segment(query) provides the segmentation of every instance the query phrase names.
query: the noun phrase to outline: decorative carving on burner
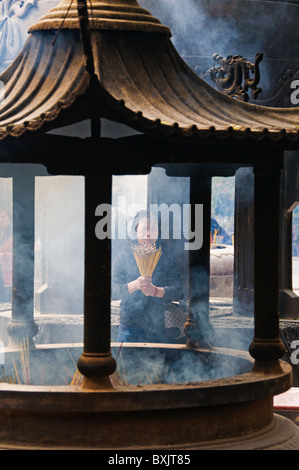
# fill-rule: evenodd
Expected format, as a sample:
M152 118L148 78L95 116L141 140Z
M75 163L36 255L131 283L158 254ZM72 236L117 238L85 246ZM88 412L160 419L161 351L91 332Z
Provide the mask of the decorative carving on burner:
M293 61L280 64L281 70L277 68L277 64L273 64L273 62L268 63L266 69L264 69L265 75L270 78L268 86L268 91L264 89L263 99L255 101L258 105L274 107L295 107L299 105L298 99L299 95L297 88L299 81L299 67L298 61Z
M298 105L298 99L299 93L298 95L299 74L299 70L292 71L291 69L287 69L287 71L279 78L278 83L280 86L280 91L283 95L285 103L286 101L286 106L294 106Z
M17 54L23 45L21 33L18 23L17 18L21 18L27 14L28 10L34 5L34 1L22 1L0 0L0 56L1 72L8 65Z
M58 0L0 0L0 73L2 73L12 62L20 51L28 36L27 32L30 26L35 22L53 6L58 3Z
M229 55L225 58L224 58L218 54L213 54L213 60L220 65L209 69L210 78L219 90L233 97L246 102L249 101L249 97L248 90L251 89L251 94L254 99L257 99L258 95L262 92L262 89L257 87L260 80L260 74L259 65L263 58L263 53L258 53L255 57L254 63L252 63L240 55Z

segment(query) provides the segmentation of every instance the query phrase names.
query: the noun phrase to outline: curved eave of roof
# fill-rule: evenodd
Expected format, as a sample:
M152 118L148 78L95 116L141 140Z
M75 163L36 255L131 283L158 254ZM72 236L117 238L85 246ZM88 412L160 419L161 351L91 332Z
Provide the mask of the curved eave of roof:
M141 31L93 30L91 34L96 77L89 75L84 68L80 35L78 29L61 29L58 35L56 29L32 31L21 52L12 64L0 77L4 84L4 101L0 108L0 139L17 138L33 133L42 133L89 118L105 117L127 125L132 128L159 138L193 141L209 138L218 139L244 139L299 142L299 108L269 108L246 103L231 98L212 88L195 74L185 63L174 48L167 34L158 34Z
M87 93L89 80L89 75L85 70L82 63L82 49L74 46L73 40L77 43L77 34L69 31L67 43L64 34L58 36L55 45L52 44L58 32L42 32L38 32L30 35L21 51L13 62L0 77L0 79L4 84L1 97L0 116L0 140L9 137L18 138L27 133L38 133L56 127L62 121L62 125L70 123L78 118L74 108L78 108L78 104ZM81 113L83 114L86 106L82 106Z
M194 73L179 55L168 38L164 36L136 35L128 33L120 35L115 32L102 32L100 36L93 39L97 60L97 70L101 85L101 93L108 105L112 118L144 132L153 134L159 137L169 137L193 140L212 137L222 139L234 137L238 139L250 138L277 141L287 138L292 141L297 141L299 137L299 108L270 108L242 102L232 98L214 89Z

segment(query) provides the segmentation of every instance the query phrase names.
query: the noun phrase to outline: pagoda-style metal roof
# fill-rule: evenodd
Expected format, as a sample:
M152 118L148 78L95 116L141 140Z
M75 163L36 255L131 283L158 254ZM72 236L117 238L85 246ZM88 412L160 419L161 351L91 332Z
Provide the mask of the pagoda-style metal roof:
M93 72L87 71L86 60L82 45L86 39L80 26L76 1L63 0L36 24L31 27L29 36L21 52L0 78L4 83L4 101L0 108L0 139L21 137L33 133L43 133L55 128L74 123L84 119L104 117L127 125L137 130L157 137L196 141L205 138L248 138L275 141L286 140L299 141L299 108L270 108L242 102L227 96L211 87L193 72L176 51L170 39L170 31L133 0L93 0L89 16L88 40L90 39L93 53L89 58L93 64Z

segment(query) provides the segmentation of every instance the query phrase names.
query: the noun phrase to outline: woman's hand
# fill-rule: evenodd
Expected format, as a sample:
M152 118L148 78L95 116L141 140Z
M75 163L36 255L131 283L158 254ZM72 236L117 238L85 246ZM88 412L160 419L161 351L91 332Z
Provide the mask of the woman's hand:
M160 298L164 297L165 293L165 291L163 287L158 287L150 283L148 286L143 289L142 290L143 294L147 296L157 297Z
M136 290L140 290L142 291L147 288L150 283L151 285L151 278L148 278L140 276L135 280L129 283L128 284L128 289L129 293L132 293L136 291Z
M152 284L153 283L147 283L149 284L144 284L141 289L142 293L146 296L152 296L152 297L156 296L157 292L157 287Z
M140 289L145 296L159 297L163 297L165 292L164 288L158 287L152 284L151 279L152 278L144 277L140 276L140 277L133 281L128 284L128 289L129 293L132 293Z

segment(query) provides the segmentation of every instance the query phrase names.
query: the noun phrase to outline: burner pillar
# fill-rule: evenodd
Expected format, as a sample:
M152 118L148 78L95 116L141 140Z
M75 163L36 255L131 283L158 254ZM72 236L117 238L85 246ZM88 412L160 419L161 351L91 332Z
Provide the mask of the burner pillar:
M109 236L103 239L97 237L95 228L97 220L95 213L97 207L100 203L111 204L111 189L112 177L109 172L100 172L95 169L88 172L85 176L85 268L84 291L84 345L83 352L78 362L78 369L84 375L83 388L104 388L111 387L109 377L114 371L116 366L115 361L111 354L110 341L110 302L111 254L111 241Z
M279 301L279 241L280 179L282 164L282 155L276 153L272 155L272 159L265 158L255 166L254 171L255 180L254 207L254 290L255 299L254 304L255 328L254 339L250 346L250 353L256 361L256 366L264 364L268 366L269 362L275 362L283 356L284 348L279 336L279 313L278 309Z
M23 340L27 340L30 347L34 347L33 337L37 334L38 328L34 320L34 259L35 191L35 178L34 174L30 169L22 167L22 171L16 170L13 175L13 237L12 260L12 316L7 328L8 335L10 336L10 342L9 347L18 347L19 342Z

